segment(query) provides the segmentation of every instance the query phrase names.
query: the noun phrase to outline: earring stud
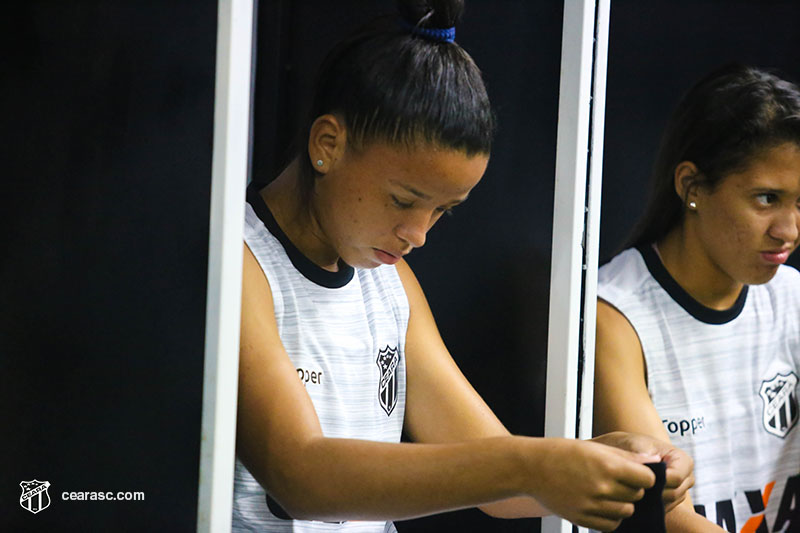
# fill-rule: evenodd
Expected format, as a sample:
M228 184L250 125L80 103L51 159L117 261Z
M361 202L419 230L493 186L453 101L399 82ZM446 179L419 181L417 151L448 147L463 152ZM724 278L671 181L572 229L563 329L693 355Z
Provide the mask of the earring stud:
M319 159L316 161L316 165L319 167L320 167L324 164L323 160Z
M691 210L695 210L697 209L697 205L696 202L692 201L691 200L688 204L688 206Z

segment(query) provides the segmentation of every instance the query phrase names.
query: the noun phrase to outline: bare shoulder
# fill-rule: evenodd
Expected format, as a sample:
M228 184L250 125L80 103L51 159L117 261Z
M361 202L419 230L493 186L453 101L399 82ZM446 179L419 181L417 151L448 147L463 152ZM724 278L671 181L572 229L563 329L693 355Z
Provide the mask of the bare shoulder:
M597 313L596 317L597 325L597 340L603 344L602 349L609 348L615 348L615 352L621 349L630 355L641 357L642 353L641 344L637 333L632 325L621 311L609 303L599 298L597 306ZM598 352L601 352L601 347L598 346Z
M604 300L598 300L597 308L596 353L596 366L601 373L607 368L621 368L617 365L622 365L626 370L636 372L633 374L628 374L626 379L641 378L644 383L644 359L641 342L634 328L625 316L616 308ZM612 374L617 376L617 371Z
M272 296L271 288L255 256L248 246L244 243L243 250L243 277L242 281L243 287L243 297L260 299L266 296L270 296L269 304ZM273 307L269 305L270 312Z
M423 294L422 289L414 273L411 268L405 260L401 259L395 266L399 277L403 285L405 291L409 298L410 305L412 297L415 298L424 297Z
M405 286L407 282L413 280L416 284L416 278L410 267L407 262L402 258L395 266L399 276Z
M409 305L410 318L408 335L416 335L420 330L427 331L429 335L435 331L438 338L438 330L435 325L435 320L431 311L426 297L420 284L411 268L406 261L401 259L395 266L407 297Z

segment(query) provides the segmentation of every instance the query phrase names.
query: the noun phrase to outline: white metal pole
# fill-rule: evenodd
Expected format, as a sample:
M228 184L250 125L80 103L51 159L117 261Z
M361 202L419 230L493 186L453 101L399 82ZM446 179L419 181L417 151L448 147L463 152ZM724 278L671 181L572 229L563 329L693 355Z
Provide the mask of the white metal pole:
M578 438L587 439L592 436L596 315L597 286L602 182L603 151L607 64L610 9L610 0L598 0L595 39L594 79L592 90L592 114L588 187L588 208L586 220L586 240L584 292L583 337L583 354L584 358Z
M581 343L586 346L587 336L581 337L581 297L590 298L584 291L596 292L596 281L588 287L584 286L584 264L589 269L585 247L592 236L586 221L596 215L594 207L599 194L591 192L587 207L587 185L591 172L589 165L590 150L602 146L602 115L592 110L592 77L596 72L594 53L606 51L595 50L596 11L606 10L594 0L565 0L564 4L555 185L550 297L545 436L574 438L586 432L578 430L578 362ZM571 524L556 517L545 517L542 522L542 533L569 533L574 529ZM587 393L591 404L592 368L581 392L585 401ZM584 335L589 334L592 347L594 342L594 316L592 312L592 332L585 328ZM592 129L601 136L599 144L592 142ZM594 263L593 271L596 279L596 253L587 255ZM605 86L605 57L602 81ZM588 416L591 421L591 405L588 405Z
M579 316L582 276L587 154L589 142L590 97L594 24L594 2L590 0L565 0L564 10L561 73L555 178L554 211L551 267L546 410L545 432L547 436L572 438L576 437L577 374L580 316Z
M254 0L219 0L218 12L214 126L211 190L208 278L202 424L197 529L201 533L228 533L231 528L232 495L235 449L236 409L238 378L239 333L245 190L248 172Z

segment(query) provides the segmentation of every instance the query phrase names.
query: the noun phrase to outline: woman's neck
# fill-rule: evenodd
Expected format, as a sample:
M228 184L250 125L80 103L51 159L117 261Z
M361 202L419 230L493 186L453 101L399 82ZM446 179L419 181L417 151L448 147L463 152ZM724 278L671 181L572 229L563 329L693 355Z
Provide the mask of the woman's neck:
M298 161L294 160L276 178L260 191L261 195L281 229L300 252L313 262L325 270L338 271L339 266L338 262L339 258L327 241L312 207L313 198L306 203L306 197L300 183L301 176Z
M742 290L743 284L733 279L722 271L704 251L698 239L688 234L692 230L683 225L674 229L656 244L657 250L662 263L668 272L683 289L698 302L706 307L717 310L725 310L730 308L734 305Z

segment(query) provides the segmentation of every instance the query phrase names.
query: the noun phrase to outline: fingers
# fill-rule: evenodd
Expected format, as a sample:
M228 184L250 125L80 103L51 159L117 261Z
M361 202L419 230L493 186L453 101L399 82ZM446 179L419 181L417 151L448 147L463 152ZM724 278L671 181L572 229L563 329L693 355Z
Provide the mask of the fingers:
M679 479L677 485L674 481L670 484L669 477L664 488L665 500L668 496L670 501L672 501L678 497L682 498L685 494L694 484L695 480L693 474L691 474L683 479Z
M617 502L630 503L638 501L642 499L646 489L632 487L622 484L620 484L615 487L614 491L606 496L606 499L610 501Z
M613 513L609 516L614 517L618 507L623 504L626 510L629 506L632 514L633 504L644 496L645 490L655 484L655 474L644 465L631 461L628 453L623 451L611 448L612 457L606 462L605 472L600 480L596 481L591 492L591 496L596 503L596 512L600 513L607 504ZM622 462L617 458L613 458L614 455L622 456Z
M609 450L613 453L627 460L611 472L613 477L623 484L636 489L643 488L649 488L653 486L656 480L655 475L651 470L642 464L642 454L635 453L611 447Z
M667 510L672 509L686 498L689 489L694 485L693 468L693 461L689 455L669 443L644 435L630 434L615 432L601 437L595 440L634 451L638 452L638 460L642 462L658 462L662 461L667 463L665 486L663 493L663 500ZM642 460L647 454L651 454L650 460Z
M680 449L674 448L664 456L664 460L667 464L665 488L662 495L666 510L669 511L681 503L686 497L690 488L694 485L693 466L693 459Z
M692 478L693 484L693 460L684 451L674 448L666 454L665 453L663 460L667 463L666 480L665 488L671 489L682 485L687 479Z
M605 444L611 448L618 455L620 455L633 462L642 464L647 463L657 463L661 462L661 455L652 451L648 451L640 449L621 448L618 446Z
M603 532L611 532L615 530L619 527L621 520L615 520L589 515L586 516L579 519L570 521L575 525Z
M602 531L612 531L619 525L620 521L632 515L634 510L634 503L643 497L646 489L654 486L656 478L652 470L642 464L644 458L641 454L619 449L596 442L559 440L553 442L548 451L559 456L543 462L538 471L544 473L544 485L550 488L544 494L538 490L543 484L538 482L531 494L553 512L576 524Z
M594 510L587 511L586 515L573 522L580 526L586 527L600 531L612 531L619 527L621 521L631 516L634 511L634 504L627 502L605 502L602 506Z
M689 475L676 489L665 489L662 494L662 498L664 502L666 511L668 512L684 501L688 494L688 490L694 485L694 475Z
M664 450L664 444L648 436L624 432L616 431L593 438L593 441L617 448L630 451L640 455L639 462L660 462Z
M603 532L612 532L616 530L620 525L621 521L612 521L604 519L598 518L590 518L584 523L575 523L576 525Z

